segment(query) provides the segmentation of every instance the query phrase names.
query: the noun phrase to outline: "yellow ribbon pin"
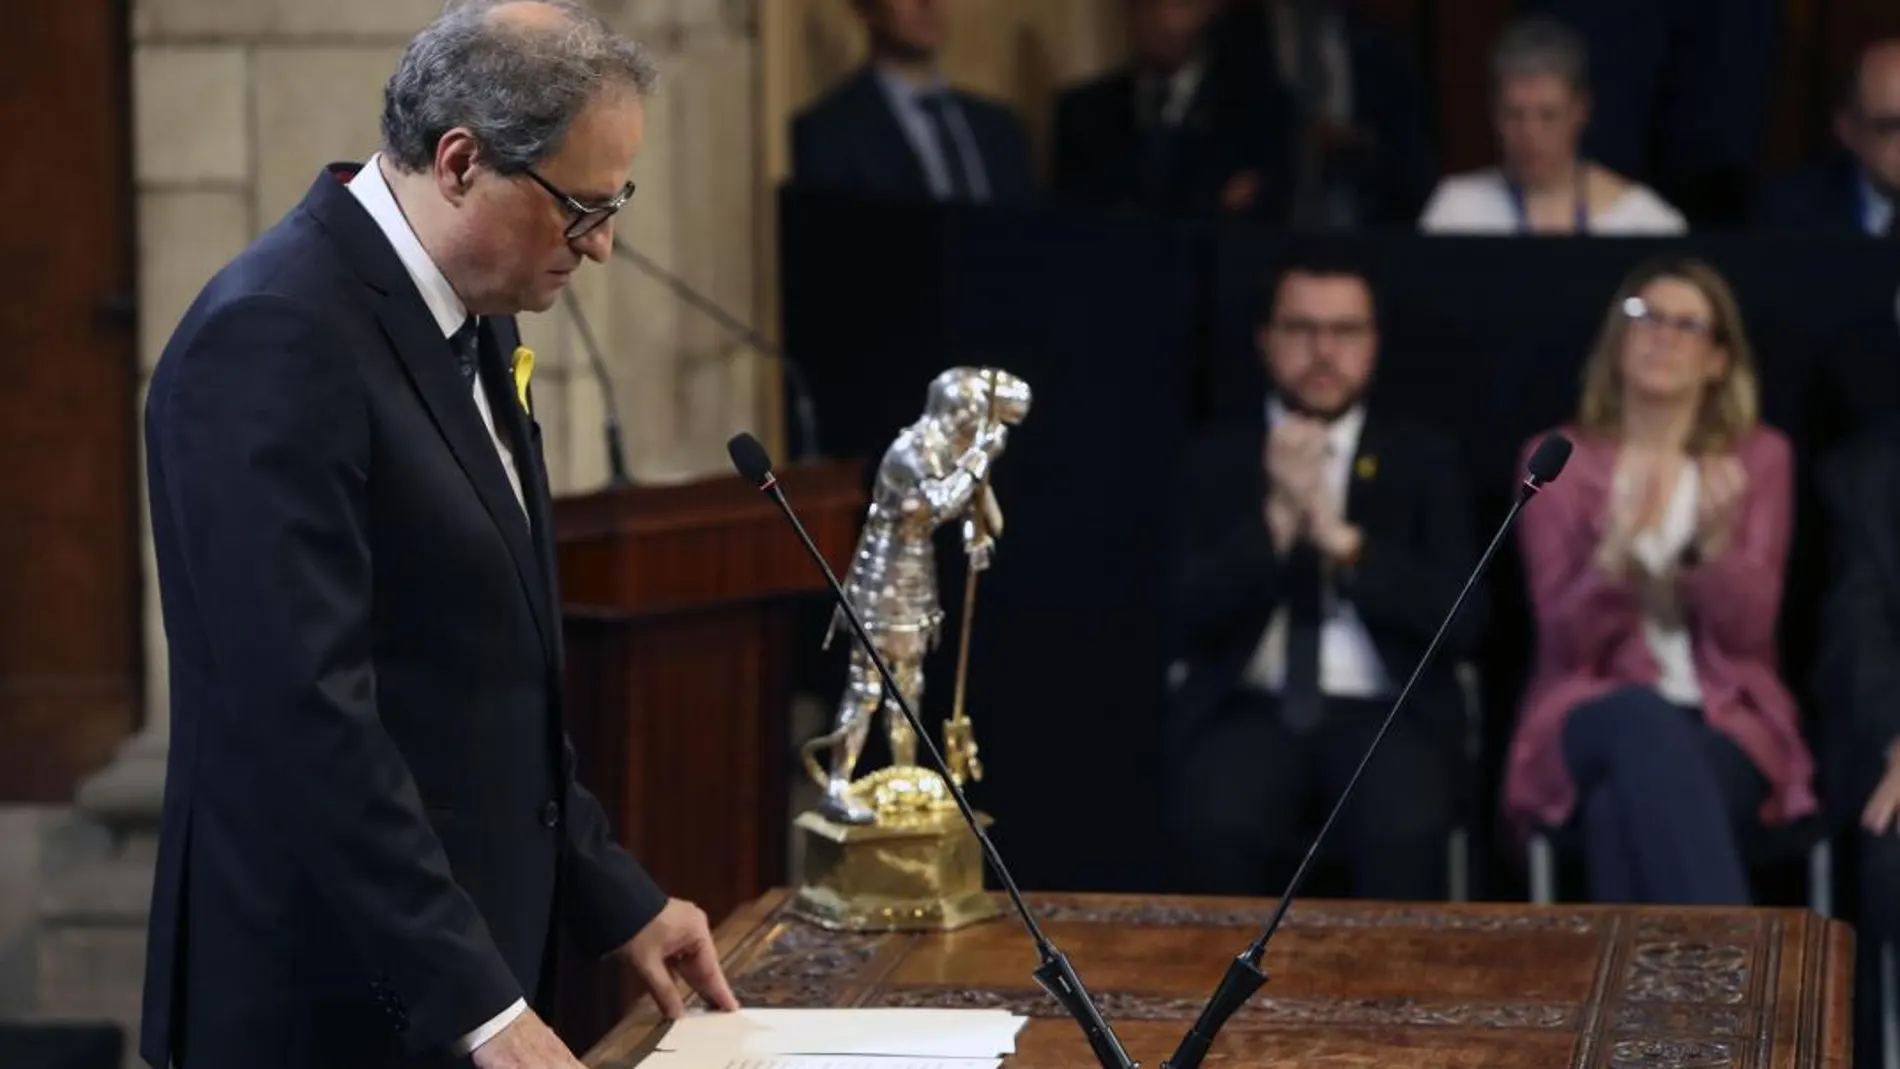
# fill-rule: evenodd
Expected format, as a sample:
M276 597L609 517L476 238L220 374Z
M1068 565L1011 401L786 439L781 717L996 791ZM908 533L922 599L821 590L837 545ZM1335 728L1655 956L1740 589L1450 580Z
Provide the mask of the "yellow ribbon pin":
M511 362L511 367L519 399L524 411L529 408L528 391L536 356L531 349L524 346L515 348Z
M1365 455L1357 459L1355 466L1355 473L1358 478L1363 481L1371 480L1377 475L1378 463L1375 457L1370 455Z

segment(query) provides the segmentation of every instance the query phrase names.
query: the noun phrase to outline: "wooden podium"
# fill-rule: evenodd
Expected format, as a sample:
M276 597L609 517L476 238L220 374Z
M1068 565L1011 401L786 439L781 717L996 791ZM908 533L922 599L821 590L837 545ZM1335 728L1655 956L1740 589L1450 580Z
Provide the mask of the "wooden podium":
M558 500L554 512L567 656L566 716L583 785L597 795L624 842L670 894L695 902L717 919L786 879L788 772L794 763L788 723L795 611L804 599L824 596L826 583L773 500L735 474L678 485L625 487ZM863 466L855 461L794 466L779 473L780 484L816 545L840 575L854 550L864 505ZM628 997L621 970L563 955L559 1023L564 1038L582 1050L624 1013Z
M1308 1066L1556 1069L1846 1069L1851 1063L1852 932L1842 923L1796 910L1311 901L1296 902L1266 954L1269 982L1228 1022L1206 1062L1207 1069L1291 1069ZM732 916L716 934L727 974L745 1007L1003 1008L1031 1017L1004 1069L1094 1069L1098 1065L1077 1026L1030 979L1036 953L1014 916L948 934L825 932L788 914L783 891L764 896ZM1066 952L1135 1062L1159 1067L1194 1020L1229 962L1255 935L1273 910L1274 900L1035 894L1025 896L1049 935ZM662 1029L648 999L584 1059L594 1069L636 1069Z

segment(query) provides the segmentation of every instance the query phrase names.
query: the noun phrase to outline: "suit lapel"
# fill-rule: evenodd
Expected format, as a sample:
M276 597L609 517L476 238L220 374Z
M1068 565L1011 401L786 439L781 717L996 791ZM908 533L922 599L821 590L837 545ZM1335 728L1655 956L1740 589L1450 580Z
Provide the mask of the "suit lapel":
M485 319L481 342L486 351L482 366L491 412L515 462L523 493L518 503L503 474L502 490L511 523L505 527L511 555L533 609L544 645L551 657L558 648L558 624L552 608L552 579L547 566L544 537L548 522L545 479L539 463L538 439L521 404L511 375L506 370L519 339L518 331L510 319ZM489 442L488 454L496 460L495 470L501 471L500 456Z
M375 315L426 410L503 537L547 650L558 648L547 595L550 585L527 518L511 487L501 458L473 400L469 386L455 368L449 346L387 238L344 185L358 165L333 163L315 180L302 205L337 241L352 267L375 294ZM532 512L545 494L545 479L533 480L527 473L539 464L522 465L523 494ZM508 320L506 337L512 342L518 336ZM511 414L504 408L495 412L498 421ZM496 342L492 330L485 330L490 345ZM514 441L528 442L525 433ZM505 396L515 395L511 384Z
M913 188L928 194L931 188L928 172L904 125L899 119L875 71L867 68L860 77L856 92L867 120L866 147L877 152L880 146L891 146L898 150L894 159L902 167Z
M1362 425L1353 459L1347 474L1347 494L1342 506L1345 519L1357 525L1366 525L1369 513L1376 514L1386 480L1386 474L1382 469L1382 435L1380 425L1369 412Z

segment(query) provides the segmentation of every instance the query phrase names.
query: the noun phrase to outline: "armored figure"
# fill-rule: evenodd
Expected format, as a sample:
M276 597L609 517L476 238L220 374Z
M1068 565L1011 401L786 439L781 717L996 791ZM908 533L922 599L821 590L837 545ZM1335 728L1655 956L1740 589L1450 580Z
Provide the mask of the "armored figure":
M907 701L917 710L923 688L922 661L939 639L944 614L939 600L933 534L940 525L961 519L970 569L987 569L1002 516L986 483L990 466L1004 449L1008 427L1021 422L1030 407L1030 388L1019 378L993 369L953 368L931 382L924 416L897 435L878 469L863 529L844 583L845 592ZM830 732L805 744L805 765L826 794L821 809L832 820L855 825L875 822L877 811L851 793L851 779L878 708L884 706L894 770L915 766L916 739L900 708L885 700L881 676L860 645L854 642L846 686ZM839 612L834 614L824 642L850 628ZM817 764L816 751L830 749L829 773Z

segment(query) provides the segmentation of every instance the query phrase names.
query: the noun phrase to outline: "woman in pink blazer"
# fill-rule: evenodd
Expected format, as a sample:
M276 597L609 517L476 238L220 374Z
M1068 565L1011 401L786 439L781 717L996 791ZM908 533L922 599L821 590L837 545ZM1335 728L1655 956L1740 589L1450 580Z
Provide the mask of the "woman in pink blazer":
M1777 676L1775 631L1791 531L1792 459L1786 438L1761 424L1753 358L1736 301L1719 273L1697 261L1669 260L1640 267L1619 291L1585 369L1578 418L1562 429L1577 447L1563 475L1528 505L1519 523L1526 578L1537 630L1536 661L1511 745L1505 783L1505 812L1515 829L1575 829L1583 845L1592 895L1597 901L1746 904L1750 896L1738 838L1762 823L1783 823L1815 811L1811 762L1792 697Z

